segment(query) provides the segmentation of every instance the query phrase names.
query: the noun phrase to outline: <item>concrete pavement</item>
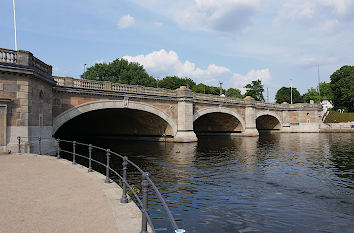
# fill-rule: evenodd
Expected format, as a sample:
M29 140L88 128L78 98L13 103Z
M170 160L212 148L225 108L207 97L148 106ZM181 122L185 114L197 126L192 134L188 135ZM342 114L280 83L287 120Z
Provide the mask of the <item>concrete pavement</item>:
M109 184L104 183L105 176L95 172L89 174L84 166L77 165L73 166L68 160L58 160L54 157L29 154L2 154L0 160L0 232L73 232L115 232L126 233L140 232L141 222L141 214L135 203L121 204L120 200L122 192L119 186L113 183Z

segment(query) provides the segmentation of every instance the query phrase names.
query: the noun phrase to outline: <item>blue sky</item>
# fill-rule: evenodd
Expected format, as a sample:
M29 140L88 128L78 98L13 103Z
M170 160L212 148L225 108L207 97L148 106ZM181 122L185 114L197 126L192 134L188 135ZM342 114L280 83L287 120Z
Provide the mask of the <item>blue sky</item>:
M138 62L143 65L150 75L161 78L167 75L177 75L183 77L190 77L198 83L202 82L209 85L217 85L220 80L225 88L233 87L240 88L258 77L269 90L271 101L279 87L290 86L290 79L293 79L293 85L303 94L309 88L317 85L317 65L320 64L320 76L322 81L329 81L329 76L343 65L353 65L354 57L354 0L289 0L285 1L271 0L183 0L176 1L166 0L77 0L73 1L53 0L16 0L18 48L31 51L36 56L52 66L54 75L78 77L83 71L83 64L93 65L97 62L108 62L121 57ZM1 40L0 47L14 49L12 0L0 0L1 19L0 24Z

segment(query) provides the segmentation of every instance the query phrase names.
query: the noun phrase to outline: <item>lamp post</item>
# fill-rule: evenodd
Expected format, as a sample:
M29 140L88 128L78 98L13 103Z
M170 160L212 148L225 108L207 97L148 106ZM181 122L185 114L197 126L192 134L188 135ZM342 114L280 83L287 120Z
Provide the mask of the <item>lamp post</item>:
M88 64L84 64L84 79L86 79L86 65Z
M224 84L220 81L219 80L220 90L220 97L222 94L222 84Z
M292 81L294 80L290 79L291 83L291 104L293 104L293 100L292 91Z

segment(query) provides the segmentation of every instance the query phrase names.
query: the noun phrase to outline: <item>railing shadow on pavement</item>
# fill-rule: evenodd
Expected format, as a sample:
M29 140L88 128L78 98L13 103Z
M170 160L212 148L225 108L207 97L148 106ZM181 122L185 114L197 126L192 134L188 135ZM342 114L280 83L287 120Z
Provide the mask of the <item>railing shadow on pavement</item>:
M142 220L141 233L147 233L148 229L147 225L150 225L152 232L156 232L150 215L148 209L148 200L149 186L150 186L160 202L160 204L163 208L175 233L184 233L185 229L179 229L174 218L165 201L155 184L154 184L150 178L149 173L144 171L134 163L129 160L127 156L123 156L108 149L92 145L79 142L59 139L56 139L57 143L57 148L56 155L57 159L62 159L62 152L72 156L72 164L77 165L77 157L79 157L88 160L88 172L93 172L92 163L93 162L105 168L105 183L115 182L122 187L123 193L120 202L123 203L128 203L129 199L127 195L127 190L130 194L130 199L134 199L142 214ZM130 185L127 180L128 165L133 166L141 175L142 199L140 198L134 185ZM18 153L21 153L21 145L25 143L29 145L34 144L38 145L38 154L42 155L42 141L47 140L54 140L49 138L35 137L17 137L18 141ZM110 167L111 155L122 160L122 175ZM92 151L93 149L105 152L106 156L106 163L104 163L92 158ZM88 156L76 152L78 144L87 148ZM61 149L62 143L71 144L72 146L72 151ZM111 172L123 182L119 184L110 177Z

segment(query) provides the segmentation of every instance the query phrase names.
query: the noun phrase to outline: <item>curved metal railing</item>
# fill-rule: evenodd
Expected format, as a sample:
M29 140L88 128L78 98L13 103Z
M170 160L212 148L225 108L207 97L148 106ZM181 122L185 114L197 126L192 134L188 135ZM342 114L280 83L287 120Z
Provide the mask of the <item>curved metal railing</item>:
M149 186L150 186L160 202L168 218L171 225L175 232L186 232L182 229L178 229L176 222L164 199L156 186L149 177L149 173L144 171L138 166L136 164L129 160L127 156L123 156L117 153L113 152L109 149L103 148L89 144L73 141L58 139L56 139L57 143L57 150L56 154L58 159L62 158L62 153L66 153L72 155L72 164L77 165L76 158L80 157L88 160L88 172L92 172L92 162L102 166L105 168L105 183L109 183L113 180L109 177L111 172L118 177L122 182L122 188L123 192L120 203L128 203L129 201L127 194L127 190L128 188L141 208L142 216L142 220L141 233L147 233L147 223L150 225L152 232L156 232L150 215L148 209L148 198ZM127 175L128 165L132 166L141 174L142 178L141 184L142 188L142 201L136 191L127 181ZM122 160L122 167L123 173L122 175L111 167L111 156L114 156ZM38 144L38 153L42 155L41 145L41 141L49 138L33 137L18 137L18 152L21 153L21 146L22 138L34 138ZM95 149L105 152L106 156L106 163L97 160L92 158L92 150ZM88 151L88 156L78 153L76 149L78 145L87 147ZM72 144L72 151L62 149L61 146L62 143ZM133 197L130 197L131 200Z

